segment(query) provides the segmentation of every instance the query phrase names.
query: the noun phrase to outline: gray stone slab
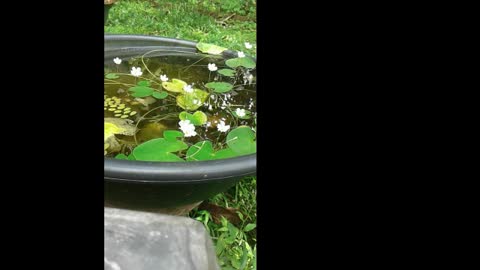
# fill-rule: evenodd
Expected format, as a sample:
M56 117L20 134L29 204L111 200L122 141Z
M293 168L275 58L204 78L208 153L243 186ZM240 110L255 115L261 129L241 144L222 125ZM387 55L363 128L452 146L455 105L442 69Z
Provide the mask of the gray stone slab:
M105 228L105 255L104 260L105 270L200 270L215 270L219 269L214 249L209 235L201 223L190 218L109 208L105 208L104 220Z

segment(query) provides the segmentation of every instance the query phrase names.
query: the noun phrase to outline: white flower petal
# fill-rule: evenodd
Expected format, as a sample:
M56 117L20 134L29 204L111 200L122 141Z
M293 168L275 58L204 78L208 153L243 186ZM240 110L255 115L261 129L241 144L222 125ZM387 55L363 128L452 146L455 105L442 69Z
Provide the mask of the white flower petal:
M140 77L143 74L140 67L136 68L138 67L132 67L131 71L131 75L136 77Z
M214 71L218 70L218 66L217 68L216 64L212 63L209 63L208 66L209 71Z
M219 121L221 122L217 125L217 129L221 132L226 132L230 129L230 125L225 125L225 122L223 121Z
M243 109L237 108L235 112L239 117L244 117L246 114L245 109Z
M170 79L165 75L161 75L160 78L161 81L164 82L168 81Z
M193 89L191 85L185 85L183 88L184 91L188 93L192 93L193 91Z

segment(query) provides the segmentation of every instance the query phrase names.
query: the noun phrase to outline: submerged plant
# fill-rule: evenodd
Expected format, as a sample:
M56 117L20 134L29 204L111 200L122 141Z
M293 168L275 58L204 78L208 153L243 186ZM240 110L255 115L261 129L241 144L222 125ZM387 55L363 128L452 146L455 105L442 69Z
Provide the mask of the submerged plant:
M194 55L199 60L183 66L157 63L155 59L145 57L148 53L138 58L122 59L115 57L112 62L116 65L111 69L107 68L104 81L105 87L105 154L121 159L173 162L211 160L256 153L256 115L254 111L254 77L255 61L241 52L232 52L239 57L224 60L218 57L228 49L210 44L198 43L196 48L200 51ZM252 44L244 43L247 49L251 48Z

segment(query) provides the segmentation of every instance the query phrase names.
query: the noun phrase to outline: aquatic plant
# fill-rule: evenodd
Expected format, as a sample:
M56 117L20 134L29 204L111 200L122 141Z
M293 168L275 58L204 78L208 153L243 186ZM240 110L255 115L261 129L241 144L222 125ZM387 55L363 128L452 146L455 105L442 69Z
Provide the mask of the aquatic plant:
M242 52L230 52L225 48L211 44L197 43L197 53L186 58L197 60L190 64L161 63L169 58L151 57L156 51L148 52L138 57L123 59L116 57L111 60L114 65L106 66L104 99L105 131L105 155L121 159L172 162L213 160L256 153L255 70L256 64L254 60ZM235 56L225 59L222 55L226 53ZM253 46L248 43L244 43L247 49Z

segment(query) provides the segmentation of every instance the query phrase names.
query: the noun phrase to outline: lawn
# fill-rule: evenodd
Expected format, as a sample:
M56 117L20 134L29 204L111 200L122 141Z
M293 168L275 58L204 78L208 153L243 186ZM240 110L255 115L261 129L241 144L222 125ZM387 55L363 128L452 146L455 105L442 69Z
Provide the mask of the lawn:
M256 44L256 0L147 0L143 1L125 0L119 0L111 10L109 16L109 20L104 28L105 33L134 34L162 36L211 43L234 50L245 51L245 42ZM189 213L191 217L204 223L215 244L218 258L223 269L256 269L256 177L247 177L229 190L212 198L205 202L197 209Z
M216 44L234 50L245 50L244 42L256 43L256 28L255 1L247 0L225 0L217 1L187 0L167 1L163 0L135 1L120 0L111 10L109 20L105 29L105 33L140 34L162 36Z

